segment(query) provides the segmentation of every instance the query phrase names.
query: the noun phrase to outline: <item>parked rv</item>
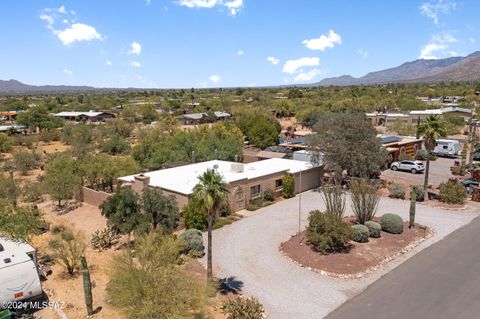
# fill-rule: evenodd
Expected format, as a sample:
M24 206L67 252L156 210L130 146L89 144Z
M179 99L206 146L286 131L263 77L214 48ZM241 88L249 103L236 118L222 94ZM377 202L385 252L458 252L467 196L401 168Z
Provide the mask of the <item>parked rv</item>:
M7 305L15 302L32 299L39 297L43 294L39 275L37 267L37 257L36 250L30 245L24 241L11 239L0 236L0 306Z
M437 141L436 139L436 144L434 149L431 154L438 156L453 157L459 156L461 155L461 151L460 142L456 140L438 139Z

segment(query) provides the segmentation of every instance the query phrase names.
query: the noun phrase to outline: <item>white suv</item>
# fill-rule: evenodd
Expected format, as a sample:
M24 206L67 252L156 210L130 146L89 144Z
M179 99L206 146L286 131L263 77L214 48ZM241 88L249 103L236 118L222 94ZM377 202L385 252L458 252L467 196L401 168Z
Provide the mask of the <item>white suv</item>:
M402 160L404 161L394 162L391 165L391 169L395 171L398 170L409 171L414 174L418 172L422 172L426 169L425 168L422 162L413 160Z

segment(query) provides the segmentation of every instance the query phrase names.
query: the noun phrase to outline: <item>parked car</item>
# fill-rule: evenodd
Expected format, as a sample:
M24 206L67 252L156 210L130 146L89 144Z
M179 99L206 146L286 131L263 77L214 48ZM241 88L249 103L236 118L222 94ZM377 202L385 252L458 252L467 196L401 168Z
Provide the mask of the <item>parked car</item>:
M415 174L418 172L422 172L426 169L421 161L409 160L402 160L404 161L394 162L392 163L390 168L395 171L400 170L405 171L409 171L413 174Z
M470 179L465 179L457 181L459 182L459 183L466 187L477 186L477 188L480 184L479 182L469 178Z

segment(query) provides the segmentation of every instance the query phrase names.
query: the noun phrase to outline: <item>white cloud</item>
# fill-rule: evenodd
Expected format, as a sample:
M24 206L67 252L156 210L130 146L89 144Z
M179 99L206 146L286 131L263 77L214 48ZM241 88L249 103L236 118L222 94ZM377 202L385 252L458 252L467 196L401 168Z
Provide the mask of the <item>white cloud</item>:
M142 48L141 44L135 41L134 40L131 44L131 48L130 49L127 53L127 54L132 55L139 55L141 53L142 49Z
M77 41L103 40L105 38L99 33L98 33L94 27L81 23L74 23L69 27L63 30L54 30L54 33L63 44L67 46Z
M424 15L432 19L435 24L438 25L439 23L439 15L442 14L447 14L456 9L456 3L451 1L447 1L439 0L435 2L427 2L423 3L420 7L420 12Z
M272 64L277 65L280 61L280 60L272 56L268 56L270 57L267 57L267 61L271 62Z
M237 52L237 56L238 54L240 56L245 54L246 53L242 50L238 50Z
M62 70L62 74L63 72L68 78L72 78L73 75L73 71L67 68L66 68Z
M104 40L105 36L101 35L94 27L83 23L77 23L76 20L75 12L73 11L68 12L64 6L57 8L48 8L44 9L39 17L39 18L47 23L46 27L51 30L54 35L66 46L78 41ZM57 21L63 24L62 26L55 26Z
M283 72L293 74L297 72L298 71L303 72L301 68L307 66L316 66L320 64L320 59L317 57L304 57L294 60L289 60L284 64L283 68Z
M326 35L322 35L318 38L316 38L308 40L304 40L302 43L308 48L312 50L317 50L324 51L328 48L332 48L337 44L341 44L342 42L341 36L333 31L334 30L329 30L328 34Z
M106 65L111 66L112 66L112 64L111 60L108 59L105 61Z
M209 77L209 81L213 83L219 83L221 81L221 77L218 75L216 74L214 74Z
M138 68L142 66L140 62L138 61L130 61L129 64L130 66Z
M177 3L178 5L183 6L190 8L212 8L217 6L227 8L230 14L234 16L239 13L239 12L243 6L243 0L178 0Z
M365 50L360 48L361 49L357 49L357 53L364 58L367 58L369 56L369 52Z
M458 41L456 38L450 34L446 34L433 36L431 41L424 46L421 50L419 58L422 59L436 59L449 56L455 56L451 54L456 52L452 51L448 51L449 45Z
M297 75L294 79L295 82L307 82L312 80L320 75L324 74L323 73L323 71L318 69L313 69L307 72L302 72Z
M473 38L469 38L469 42L471 43L475 43L475 39Z

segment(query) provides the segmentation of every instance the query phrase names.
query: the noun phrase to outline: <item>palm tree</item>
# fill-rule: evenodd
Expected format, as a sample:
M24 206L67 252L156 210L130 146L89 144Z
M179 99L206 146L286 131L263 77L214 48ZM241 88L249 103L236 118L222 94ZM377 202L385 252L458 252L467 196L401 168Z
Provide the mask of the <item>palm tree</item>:
M436 140L442 137L446 136L447 132L445 122L437 116L431 115L418 125L418 135L424 139L424 143L428 153L426 161L426 166L424 184L424 190L426 195L427 190L429 174L430 164L430 153L435 149Z
M193 192L193 199L199 201L204 212L207 216L208 224L207 260L207 274L208 278L212 279L212 230L215 219L223 203L227 200L229 191L227 183L223 179L221 175L212 169L206 169L208 170L198 177L199 183L195 185Z

